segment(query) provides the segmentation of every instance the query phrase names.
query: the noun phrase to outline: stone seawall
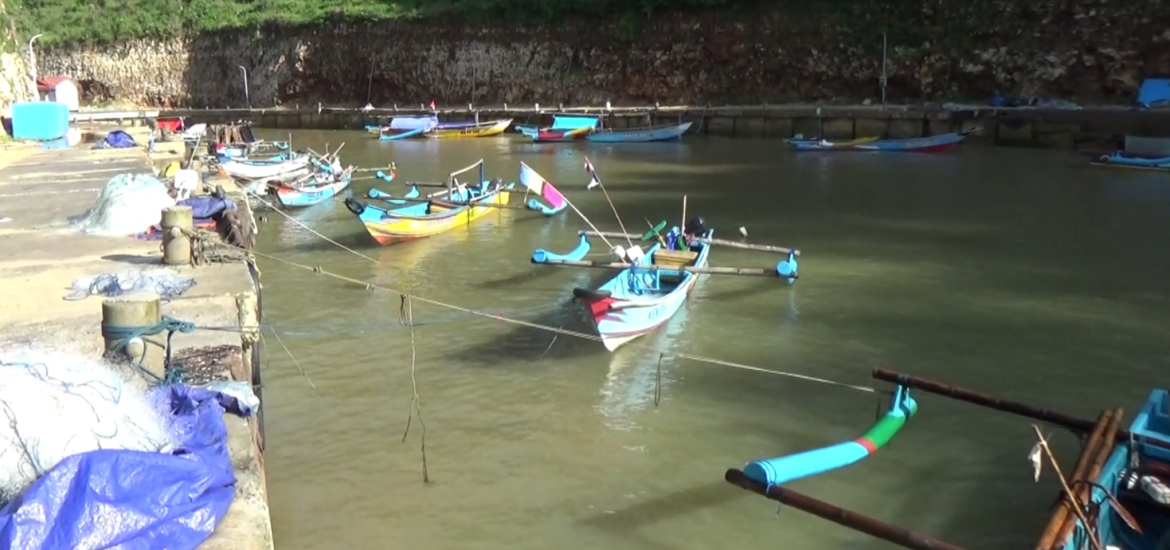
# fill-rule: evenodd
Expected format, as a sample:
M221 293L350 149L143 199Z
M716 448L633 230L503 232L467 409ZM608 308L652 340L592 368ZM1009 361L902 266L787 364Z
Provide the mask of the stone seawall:
M312 28L248 29L160 40L132 40L106 47L55 47L39 54L40 74L70 74L81 81L84 95L147 106L194 107L265 106L314 102L342 105L436 102L440 104L653 102L672 103L750 103L839 98L857 100L880 97L883 30L889 35L888 96L894 102L947 97L986 98L994 94L1077 98L1083 101L1129 98L1146 75L1170 72L1170 4L1156 0L1108 3L1097 0L1076 0L1020 3L1007 0L931 1L921 2L844 2L833 10L798 7L794 1L755 9L657 16L652 19L567 22L556 28L418 21L371 23L335 22Z

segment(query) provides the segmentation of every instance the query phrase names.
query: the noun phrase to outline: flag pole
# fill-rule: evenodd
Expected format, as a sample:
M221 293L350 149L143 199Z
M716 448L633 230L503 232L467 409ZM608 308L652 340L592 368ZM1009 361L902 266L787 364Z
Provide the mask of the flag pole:
M594 182L596 182L601 189L616 218L623 233L625 233L630 248L634 246L630 237L630 234L627 232L614 204L607 192L603 183L597 173L588 157L585 158L586 167L590 174Z

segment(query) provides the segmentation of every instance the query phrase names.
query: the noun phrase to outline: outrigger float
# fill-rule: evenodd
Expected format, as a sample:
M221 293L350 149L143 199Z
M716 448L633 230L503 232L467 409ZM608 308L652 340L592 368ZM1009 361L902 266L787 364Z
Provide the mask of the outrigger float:
M611 352L631 340L656 330L676 314L689 297L699 275L706 274L760 276L777 278L791 284L798 278L796 258L800 251L778 247L761 247L739 243L739 247L772 252L783 251L787 256L772 269L709 267L708 260L711 245L728 242L715 240L701 217L695 217L686 222L682 231L673 226L664 237L661 232L667 225L665 221L651 227L649 232L639 235L620 232L582 231L577 248L566 254L558 254L542 249L536 250L531 259L532 264L559 267L596 268L618 270L616 275L596 289L575 288L572 295L587 306L603 346ZM599 237L609 245L618 262L583 261L591 249L590 236ZM587 158L585 166L591 177L590 187L598 186L606 190ZM656 241L646 252L633 241ZM625 239L629 247L614 246L608 238ZM592 223L569 202L570 207L592 227ZM683 218L686 219L686 200L684 196ZM606 197L616 214L616 209L606 193Z
M743 470L728 469L724 479L729 483L838 524L912 550L964 550L960 547L844 509L783 487L787 482L837 469L859 461L885 445L917 411L917 404L910 396L911 390L932 393L1063 427L1084 436L1082 450L1068 477L1061 471L1038 427L1034 428L1039 439L1029 455L1038 480L1045 457L1060 478L1062 489L1061 498L1034 550L1161 550L1170 547L1170 392L1155 388L1128 429L1121 428L1122 408L1103 411L1096 422L876 367L872 377L896 384L893 401L885 416L862 438L822 449L749 463Z

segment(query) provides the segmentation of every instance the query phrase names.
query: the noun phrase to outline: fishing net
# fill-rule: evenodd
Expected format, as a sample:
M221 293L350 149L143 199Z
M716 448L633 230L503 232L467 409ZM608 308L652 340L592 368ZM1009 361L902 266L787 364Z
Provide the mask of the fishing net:
M165 416L159 413L161 404L154 403L148 396L146 383L137 378L123 377L107 364L80 356L61 353L26 352L0 358L0 503L7 502L68 456L101 449L118 450L158 451L173 444Z
M103 189L94 207L75 221L75 225L83 231L90 234L108 236L127 236L140 234L160 222L161 210L175 205L175 200L169 195L167 185L151 175L139 174L121 174L110 179Z

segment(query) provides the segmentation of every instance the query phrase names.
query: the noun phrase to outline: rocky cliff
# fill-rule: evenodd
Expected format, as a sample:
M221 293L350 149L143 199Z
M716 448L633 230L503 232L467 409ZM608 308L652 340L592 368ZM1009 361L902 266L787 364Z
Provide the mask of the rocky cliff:
M15 102L30 99L35 93L35 87L32 79L28 72L25 57L18 52L20 45L16 39L16 31L8 14L4 0L0 0L0 112L4 112ZM0 135L4 131L0 129Z
M414 104L435 100L441 104L555 103L590 104L613 102L711 103L878 98L882 59L882 32L888 32L888 98L892 103L934 99L985 98L995 93L1098 101L1130 97L1145 74L1170 73L1170 3L1154 0L1107 2L1103 0L925 0L843 0L840 9L800 8L798 1L747 10L663 16L647 20L628 16L605 22L572 21L555 28L426 21L354 24L340 20L312 28L253 29L160 40L137 40L106 47L61 47L40 53L40 74L72 74L90 99L108 98L145 105L214 107L322 102L327 105ZM249 98L243 84L246 69Z

